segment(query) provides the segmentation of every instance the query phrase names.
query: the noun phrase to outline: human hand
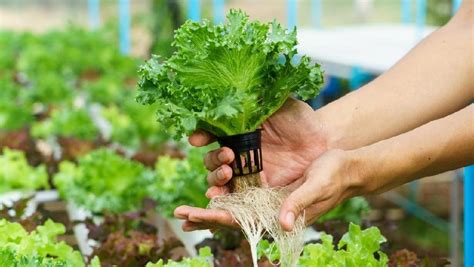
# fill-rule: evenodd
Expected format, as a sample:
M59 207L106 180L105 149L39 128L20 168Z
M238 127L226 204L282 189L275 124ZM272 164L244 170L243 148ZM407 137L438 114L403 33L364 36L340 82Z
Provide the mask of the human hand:
M299 186L303 182L299 181L310 164L327 149L327 140L322 124L318 119L310 106L300 100L288 99L284 106L266 121L262 126L262 149L264 170L260 173L263 185L272 187L277 186L287 186L290 190ZM234 153L228 147L222 147L207 154L205 158L205 165L210 171L208 178L210 187L206 194L210 198L230 192L226 185L232 177L232 169L229 165L234 159ZM175 211L175 217L186 220L183 226L183 230L188 231L212 227L216 225L237 226L228 212L219 210L203 209L186 206L180 206ZM202 146L214 141L214 137L204 131L199 131L189 137L189 142L195 146Z
M322 215L328 212L339 204L352 197L366 193L371 183L366 181L368 180L362 160L357 157L353 152L340 150L329 150L312 162L299 181L299 186L292 191L284 201L281 208L279 216L279 220L284 230L291 231L293 228L295 220L304 213L306 225L315 222Z

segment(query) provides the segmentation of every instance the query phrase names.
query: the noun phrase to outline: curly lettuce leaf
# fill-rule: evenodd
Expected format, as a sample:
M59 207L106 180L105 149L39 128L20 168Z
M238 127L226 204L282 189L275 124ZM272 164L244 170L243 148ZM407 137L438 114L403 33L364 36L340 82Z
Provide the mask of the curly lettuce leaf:
M166 263L163 262L163 260L160 260L156 263L149 263L145 266L148 267L212 267L212 255L211 250L208 246L203 248L199 249L199 254L197 257L191 258L185 258L181 261L177 262L171 260Z
M320 266L353 267L363 266L374 267L383 267L387 266L388 258L380 249L380 244L386 242L385 236L384 238L377 227L371 227L363 230L357 225L350 223L348 232L342 237L336 249L333 244L333 237L324 233L321 237L322 244L310 244L305 246L303 253L299 261L299 266Z
M2 219L0 222L0 264L3 261L12 265L0 265L1 266L57 266L80 267L85 267L81 254L68 245L63 241L57 242L57 236L65 233L65 227L61 224L48 220L43 225L39 226L29 234L19 223L12 223Z
M57 187L61 196L72 201L76 204L92 212L98 213L102 213L106 211L113 212L121 212L138 210L141 207L142 201L148 194L149 190L149 185L153 184L154 178L152 173L139 163L124 158L118 155L113 151L105 149L99 149L79 158L77 165L67 161L62 162L59 167L59 172L54 176L53 181Z
M172 217L174 209L180 205L187 205L205 208L209 201L205 195L208 186L206 181L207 171L202 163L202 159L206 151L210 149L208 146L203 148L190 148L186 159L174 159L167 156L163 156L159 158L155 165L155 170L156 180L154 184L151 188L150 196L154 198L158 204L158 208L164 216ZM158 194L155 192L161 192Z
M3 153L0 157L0 193L15 190L33 190L43 188L49 188L48 181L48 177L45 166L41 165L36 167L31 167L28 163L24 152L15 150L11 150L7 148L3 148Z
M46 138L54 136L71 137L81 140L93 141L98 137L99 131L97 127L94 123L91 117L85 108L64 107L53 110L51 117L46 120L34 123L31 130L34 137L39 138Z
M177 51L163 63L159 56L154 56L139 69L140 79L138 83L139 93L137 97L138 102L145 104L157 103L157 119L179 138L183 134L188 134L200 127L218 136L238 134L255 130L267 118L279 109L290 95L294 94L304 99L316 97L323 82L323 76L319 65L311 63L308 57L297 57L296 41L296 30L288 31L276 22L266 23L251 21L244 12L231 10L227 17L227 23L213 26L209 21L197 22L188 21L176 31L173 45Z

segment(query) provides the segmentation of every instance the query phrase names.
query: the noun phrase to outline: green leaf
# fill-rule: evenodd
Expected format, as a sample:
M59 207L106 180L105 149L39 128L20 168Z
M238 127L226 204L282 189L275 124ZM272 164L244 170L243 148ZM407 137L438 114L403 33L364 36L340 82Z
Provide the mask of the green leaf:
M43 188L49 188L48 177L45 166L41 165L33 167L29 165L23 151L11 150L7 148L3 148L3 153L0 157L0 193L15 190L33 190Z
M242 11L231 10L227 17L227 23L213 26L209 21L197 22L188 21L176 31L173 45L177 51L163 63L158 56L154 56L139 68L139 76L137 101L143 104L157 103L157 120L161 123L179 138L184 134L189 134L197 128L202 128L217 136L238 134L252 131L258 128L263 121L279 109L290 95L296 95L306 99L316 96L324 81L319 65L311 63L309 58L304 56L296 60L296 30L289 32L276 22L264 23L249 20L248 16Z

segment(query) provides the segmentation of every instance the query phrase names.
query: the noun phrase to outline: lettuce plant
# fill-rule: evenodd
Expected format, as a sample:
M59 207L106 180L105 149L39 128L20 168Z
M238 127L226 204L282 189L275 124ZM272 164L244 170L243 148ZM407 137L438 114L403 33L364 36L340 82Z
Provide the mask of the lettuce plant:
M67 161L61 162L58 173L54 177L54 182L63 198L67 199L88 210L95 213L132 211L140 208L142 201L148 194L149 185L153 184L154 178L152 172L146 170L144 166L139 163L126 159L118 155L113 151L105 149L99 149L79 158L77 164Z
M85 266L81 254L68 245L64 241L58 242L57 236L65 233L65 227L61 224L55 223L51 220L47 220L44 225L38 226L35 230L30 233L25 230L19 223L12 223L5 220L0 220L0 266L52 266L57 267L61 266L68 267L81 267Z
M332 236L324 234L321 236L322 244L310 244L305 246L303 254L299 260L299 266L315 266L356 267L360 266L377 267L382 267L387 266L388 258L380 249L380 244L386 242L385 236L384 238L377 227L373 227L363 230L357 225L350 223L348 232L340 239L336 249L334 246Z
M231 10L227 17L227 23L220 25L212 25L209 21L197 22L188 21L176 31L173 46L177 49L173 55L163 62L159 56L154 56L139 69L140 79L138 83L139 93L137 99L142 104L157 103L157 120L176 133L177 138L185 133L189 134L197 128L201 128L217 136L234 135L254 131L271 115L281 107L289 96L293 94L305 99L316 96L323 82L322 72L319 65L311 63L307 56L297 57L296 43L296 30L288 31L276 22L264 23L249 20L248 16L241 11Z
M11 150L7 148L3 148L3 153L0 157L0 193L15 190L32 190L49 187L48 182L48 177L45 166L41 165L37 167L33 167L28 164L24 152L21 151Z
M54 136L71 137L81 140L94 141L99 135L99 131L85 108L75 108L67 106L65 107L56 109L52 111L51 117L46 120L34 123L32 127L32 136L39 138L46 138Z
M174 159L167 156L160 157L156 163L155 168L156 179L154 185L151 189L150 196L157 201L159 210L166 216L172 217L173 211L178 205L187 205L204 208L208 203L208 199L204 196L208 186L206 180L207 171L201 162L205 152L210 148L191 148L188 153L186 159ZM159 194L153 194L153 192L159 192Z
M163 260L159 260L158 262L154 263L149 263L145 266L148 267L212 267L212 255L211 251L209 247L206 247L199 249L199 253L197 257L191 258L185 258L182 260L177 262L171 260L166 263L163 262Z

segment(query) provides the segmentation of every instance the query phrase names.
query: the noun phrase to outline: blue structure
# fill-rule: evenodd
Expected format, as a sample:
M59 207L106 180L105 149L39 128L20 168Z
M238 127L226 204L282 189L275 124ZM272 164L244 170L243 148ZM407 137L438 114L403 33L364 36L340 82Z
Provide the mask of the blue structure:
M462 2L462 0L453 0L452 7L452 12L453 16L455 12L456 13L460 6Z
M129 0L119 0L119 38L120 52L125 55L130 53L131 44L130 41L130 4Z
M288 29L291 30L297 25L297 1L295 0L287 0L287 17Z
M223 23L224 21L224 0L213 0L213 22L216 24Z
M311 20L312 26L316 28L320 28L321 27L322 13L322 5L321 0L311 0Z
M200 4L200 0L188 0L188 19L190 19L194 21L200 21L201 11Z
M474 267L474 215L473 211L474 207L474 165L464 168L464 267Z
M100 0L88 0L88 12L89 24L92 29L97 29L100 25Z
M423 33L426 20L426 0L416 0L416 16L415 21L417 30L416 35L417 33L417 39L420 40L423 38Z
M411 12L412 10L411 6L412 2L412 0L401 0L401 19L403 24L408 24L411 22L412 16Z

